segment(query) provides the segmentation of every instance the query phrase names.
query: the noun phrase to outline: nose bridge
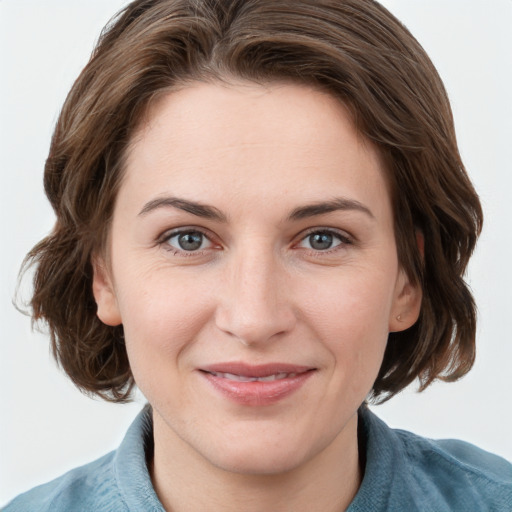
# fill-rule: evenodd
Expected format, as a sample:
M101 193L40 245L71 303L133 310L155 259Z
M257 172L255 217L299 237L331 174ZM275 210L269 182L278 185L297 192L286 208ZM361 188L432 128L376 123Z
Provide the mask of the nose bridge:
M225 288L220 292L222 297L217 315L217 323L218 327L239 339L243 343L248 345L269 340L278 334L282 334L290 330L295 320L286 285L286 270L268 241L254 241L246 248L241 247L234 251L226 268Z

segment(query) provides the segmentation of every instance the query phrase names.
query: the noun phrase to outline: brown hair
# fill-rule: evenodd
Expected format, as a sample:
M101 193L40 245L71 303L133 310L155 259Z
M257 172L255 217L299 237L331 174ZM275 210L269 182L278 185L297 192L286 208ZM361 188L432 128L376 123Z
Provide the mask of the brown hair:
M373 388L373 399L389 399L419 376L422 390L437 378L454 381L470 370L474 360L476 320L474 300L462 277L482 226L482 213L479 200L467 176L458 152L451 111L444 87L428 56L406 28L374 0L137 0L128 5L103 32L92 57L70 91L56 127L45 169L44 188L58 218L53 232L30 251L24 264L36 266L32 301L33 319L48 324L55 358L79 388L113 401L126 401L134 384L125 348L122 327L108 327L98 320L92 290L91 255L104 247L123 168L123 156L133 132L156 97L190 81L242 79L265 83L283 79L324 89L350 107L358 131L376 145L384 159L391 189L399 260L411 280L422 285L423 301L419 320L407 331L390 334L382 367ZM415 237L421 231L425 240L423 257L420 253Z

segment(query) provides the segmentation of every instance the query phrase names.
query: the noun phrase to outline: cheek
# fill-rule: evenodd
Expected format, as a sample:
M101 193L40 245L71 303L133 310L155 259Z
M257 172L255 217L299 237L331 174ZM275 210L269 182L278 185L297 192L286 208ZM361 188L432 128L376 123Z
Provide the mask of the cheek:
M356 272L323 282L317 282L304 301L305 322L315 330L315 337L321 340L342 376L353 375L355 378L349 380L351 386L365 385L364 381L375 377L380 367L387 342L389 317L393 294L393 284L389 278L385 278L369 271L370 272Z
M132 274L130 281L124 281L125 286L118 290L118 301L122 319L126 344L131 366L137 380L137 375L154 372L165 360L167 365L171 361L178 365L182 357L193 345L198 333L208 321L212 314L211 300L205 295L200 293L199 286L191 286L190 282L184 283L177 279L168 278L161 271L142 275Z
M392 307L394 284L390 277L380 276L374 271L365 272L358 269L357 272L341 272L337 275L332 275L307 283L307 289L303 290L302 309L309 318L318 318L314 323L323 329L327 329L339 335L346 335L363 340L371 336L372 332L387 332L389 316Z
M126 347L130 366L137 386L149 402L157 409L167 409L178 411L186 408L189 391L185 385L190 369L189 362L201 330L211 317L209 305L197 296L190 287L184 286L171 287L162 285L157 282L145 281L145 293L127 294L121 301Z

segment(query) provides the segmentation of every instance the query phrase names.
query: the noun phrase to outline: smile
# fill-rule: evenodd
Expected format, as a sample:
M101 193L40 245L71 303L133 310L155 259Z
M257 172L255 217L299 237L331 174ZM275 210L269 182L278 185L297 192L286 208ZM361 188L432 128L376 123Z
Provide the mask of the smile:
M316 368L280 363L275 363L254 366L243 363L222 363L199 369L200 373L217 396L239 405L248 406L266 406L275 404L299 391L316 372Z
M262 377L254 377L243 375L239 375L230 373L214 372L208 372L215 376L239 382L270 382L283 379L296 377L298 373L287 373L283 372Z

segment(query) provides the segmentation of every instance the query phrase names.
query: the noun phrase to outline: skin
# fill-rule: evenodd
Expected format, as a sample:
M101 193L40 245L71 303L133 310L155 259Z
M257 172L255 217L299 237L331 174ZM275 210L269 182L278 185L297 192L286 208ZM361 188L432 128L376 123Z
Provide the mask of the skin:
M155 451L151 472L156 491L167 510L325 511L346 509L361 482L357 442L357 410L371 389L383 358L389 332L409 328L417 319L422 295L401 269L397 257L391 202L378 151L358 135L344 106L329 95L301 85L283 84L257 85L243 82L229 85L197 83L169 94L159 101L132 140L115 208L110 238L108 267L100 256L94 260L94 291L100 319L109 326L123 324L128 354L136 382L153 407ZM256 364L286 362L313 368L312 374L297 391L270 405L250 406L235 402L213 388L198 369L214 363L234 361ZM198 237L200 249L184 251L175 230L184 229ZM208 217L169 197L209 206L218 217ZM341 199L333 212L303 207ZM315 245L311 233L325 233L332 246Z

